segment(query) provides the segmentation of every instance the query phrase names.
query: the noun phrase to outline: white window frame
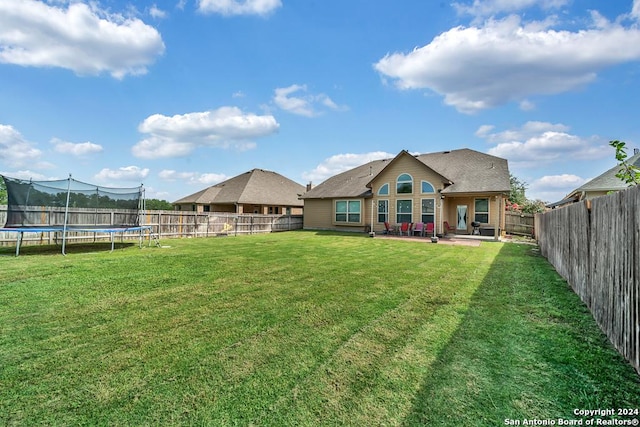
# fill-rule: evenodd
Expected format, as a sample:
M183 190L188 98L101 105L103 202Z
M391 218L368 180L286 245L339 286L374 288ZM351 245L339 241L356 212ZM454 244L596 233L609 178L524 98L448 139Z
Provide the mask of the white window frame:
M363 214L362 210L363 206L363 202L362 199L338 199L334 200L333 213L333 219L335 224L356 225L362 225L363 218ZM337 219L338 212L337 211L337 204L340 202L345 202L347 206L347 210L344 214L346 215L346 221L341 221ZM359 206L358 212L353 212L349 210L353 202L358 202ZM358 214L358 221L349 221L351 215L355 215Z
M389 194L389 183L385 183L380 186L380 187L377 194L380 196L388 196ZM386 187L386 192L381 191Z
M402 195L413 194L414 192L414 180L411 174L407 173L401 173L396 179L396 194L398 195ZM400 192L399 193L398 188L401 182L403 184L410 183L411 187L411 191L407 192ZM400 177L403 177L404 175L408 176L411 180L400 181Z
M433 217L433 222L435 227L436 221L436 199L434 198L423 198L422 197L420 206L421 212L420 218L421 222L426 223L432 221L425 221L424 218L425 215L432 215ZM423 212L423 206L424 208L423 201L425 200L432 200L433 202L433 212L431 213L427 213Z
M490 198L488 197L480 197L474 199L474 221L480 223L485 224L489 224L490 220ZM477 202L480 200L486 200L487 204L487 210L486 212L477 210ZM479 221L477 217L479 215L486 215L486 217L487 221Z
M397 199L396 202L396 222L399 223L405 222L409 222L409 223L413 221L413 199ZM410 212L399 212L399 203L402 202L409 202ZM407 216L409 216L409 220L401 220L399 216L402 215Z
M390 221L389 220L389 200L387 199L379 199L377 205L377 215L378 223L382 223ZM385 202L386 206L386 211L380 211L380 202ZM381 221L380 220L380 215L384 215L385 220Z
M420 188L421 194L434 194L436 191L435 186L428 181L424 180L421 180L421 186ZM427 192L423 191L423 186L424 184L428 184L433 190L434 191Z

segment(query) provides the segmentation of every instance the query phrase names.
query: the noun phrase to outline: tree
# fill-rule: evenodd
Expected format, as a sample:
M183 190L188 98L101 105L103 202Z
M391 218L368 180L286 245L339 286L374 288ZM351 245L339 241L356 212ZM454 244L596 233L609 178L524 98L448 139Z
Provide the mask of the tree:
M510 192L507 204L507 210L528 213L535 213L544 212L546 203L540 199L532 200L527 198L525 193L527 187L527 183L510 174Z
M0 205L6 205L8 202L8 196L6 186L4 180L5 179L0 178Z
M511 174L510 175L510 193L508 199L509 204L516 206L521 206L525 204L527 200L525 193L527 185L524 181L519 180L518 178Z
M616 176L628 185L632 186L640 184L640 168L627 162L626 143L622 141L613 140L608 143L616 150L615 156L619 164L620 168Z
M145 205L147 210L173 210L173 205L169 202L165 200L153 199L146 199L145 201Z

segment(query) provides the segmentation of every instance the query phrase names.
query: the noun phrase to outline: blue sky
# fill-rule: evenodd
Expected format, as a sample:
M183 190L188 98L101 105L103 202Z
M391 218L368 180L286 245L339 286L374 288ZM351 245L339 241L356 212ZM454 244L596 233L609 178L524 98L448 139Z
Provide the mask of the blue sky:
M40 179L73 177L79 180L111 186L134 186L144 183L148 198L175 200L255 167L275 171L301 183L318 183L339 172L374 159L394 156L402 149L417 153L469 148L509 159L511 173L528 184L527 196L552 202L616 164L609 140L626 140L630 155L640 142L640 0L461 0L455 1L395 0L181 0L133 1L1 0L0 5L0 173L13 177Z

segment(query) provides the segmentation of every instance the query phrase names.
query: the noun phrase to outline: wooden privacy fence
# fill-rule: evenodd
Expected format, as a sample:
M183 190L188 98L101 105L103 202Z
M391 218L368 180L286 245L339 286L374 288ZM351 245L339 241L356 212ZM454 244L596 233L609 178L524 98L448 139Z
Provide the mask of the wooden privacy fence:
M199 213L191 211L148 211L141 215L140 225L148 225L152 227L152 232L159 238L204 237L264 233L302 229L303 225L302 215L270 215L219 213ZM106 226L113 224L114 218L123 213L117 210L69 208L69 224L88 226ZM59 223L64 212L64 208L46 207L33 207L27 210L26 215L34 218L34 222L44 225ZM22 242L23 245L36 244L57 244L61 238L60 233L45 233L25 232ZM107 241L112 238L108 233L92 232L73 232L68 234L67 241L86 242ZM17 238L17 232L0 232L0 246L15 246ZM140 232L118 233L119 241L140 239ZM6 223L6 206L0 206L0 228Z
M505 232L509 234L523 235L533 237L534 235L534 214L505 211Z
M212 212L208 213L198 213L191 211L147 211L146 216L142 216L141 225L151 225L153 231L159 238L184 237L209 237L223 235L236 235L296 230L303 228L303 215L274 215L219 213Z
M640 185L624 191L573 204L567 207L536 215L535 229L541 252L569 284L591 311L597 323L615 347L633 366L640 374Z

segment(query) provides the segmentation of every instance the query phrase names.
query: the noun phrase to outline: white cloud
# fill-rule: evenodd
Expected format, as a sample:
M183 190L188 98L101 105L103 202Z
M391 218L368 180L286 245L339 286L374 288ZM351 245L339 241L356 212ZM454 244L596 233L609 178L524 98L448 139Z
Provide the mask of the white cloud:
M306 180L320 182L330 177L374 160L387 159L395 157L395 155L390 153L378 151L369 153L355 154L351 153L339 154L329 157L319 164L316 168L309 172L303 172L302 177Z
M29 170L20 170L11 172L5 171L0 171L0 175L4 175L13 178L27 180L51 180L60 179L53 177L48 177L40 173Z
M49 163L41 161L42 151L33 144L25 139L21 133L9 125L4 125L0 124L0 161L6 165L13 168L17 168L29 166L39 169L45 169L53 167Z
M632 9L631 14L632 17L637 20L640 20L640 0L634 0Z
M640 60L640 28L634 25L627 28L618 23L607 22L601 15L592 14L594 21L594 27L575 32L550 29L554 19L541 22L523 23L519 17L512 15L500 20L489 19L483 25L466 27L460 26L440 34L429 43L408 53L390 53L373 65L383 78L391 78L399 89L427 89L443 96L445 104L452 106L461 112L472 113L512 102L520 102L525 109L532 106L529 101L522 103L528 96L556 94L572 90L591 83L601 69L627 62Z
M227 175L223 174L207 173L185 172L178 172L174 170L162 170L159 174L160 178L167 181L185 181L190 184L201 185L205 185L209 186L230 179Z
M135 18L126 18L119 14L113 14L99 9L93 4L89 5L78 2L71 3L66 8L58 7L34 0L1 0L0 5L0 62L25 66L44 67L59 67L71 70L80 75L96 75L106 72L119 79L127 75L139 75L147 72L147 66L163 53L165 47L161 37L156 29Z
M589 180L573 174L561 174L557 175L546 175L531 182L527 189L527 196L534 199L539 199L548 202L555 202L561 200L572 191L584 184Z
M563 124L555 124L544 122L531 121L526 123L522 127L500 132L492 132L495 127L488 125L483 125L476 132L476 136L483 138L488 142L496 145L488 150L489 154L508 159L511 165L523 167L535 167L546 163L563 162L567 159L578 160L599 159L607 156L611 153L608 145L596 137L584 138L568 133L569 127Z
M153 4L149 9L149 14L154 18L158 19L162 19L166 17L167 13L164 11L158 8L156 4Z
M264 16L268 15L277 9L282 6L281 0L198 0L198 10L204 13L216 13L224 16L245 15L259 15Z
M323 112L317 108L322 106L335 111L344 111L349 108L336 104L328 95L321 93L317 95L307 94L307 85L302 85L295 84L284 88L276 88L273 100L276 105L280 108L291 113L308 117L319 116ZM291 96L296 93L298 96Z
M145 119L139 126L138 131L150 135L136 144L132 149L133 155L143 158L177 157L189 155L197 146L207 146L225 148L233 147L241 151L255 148L256 144L251 139L272 135L280 126L272 115L259 115L243 113L238 107L222 107L216 110L190 113L170 117L159 114L155 114Z
M51 142L54 146L54 150L59 153L68 154L80 157L101 152L103 151L103 146L89 142L79 143L74 143L61 140L57 138L53 138Z
M137 166L128 166L115 169L103 168L99 173L95 175L96 179L103 182L112 181L136 181L141 180L147 177L149 173L149 168L140 168Z
M592 140L585 140L577 136L568 133L570 128L564 124L535 121L529 121L520 127L498 132L494 131L495 127L491 125L480 126L475 135L496 146L488 150L489 154L508 159L510 164L525 167L532 167L543 162L550 162L561 160L566 156L575 155L582 158L599 157L606 151L606 147L596 141L596 146Z

